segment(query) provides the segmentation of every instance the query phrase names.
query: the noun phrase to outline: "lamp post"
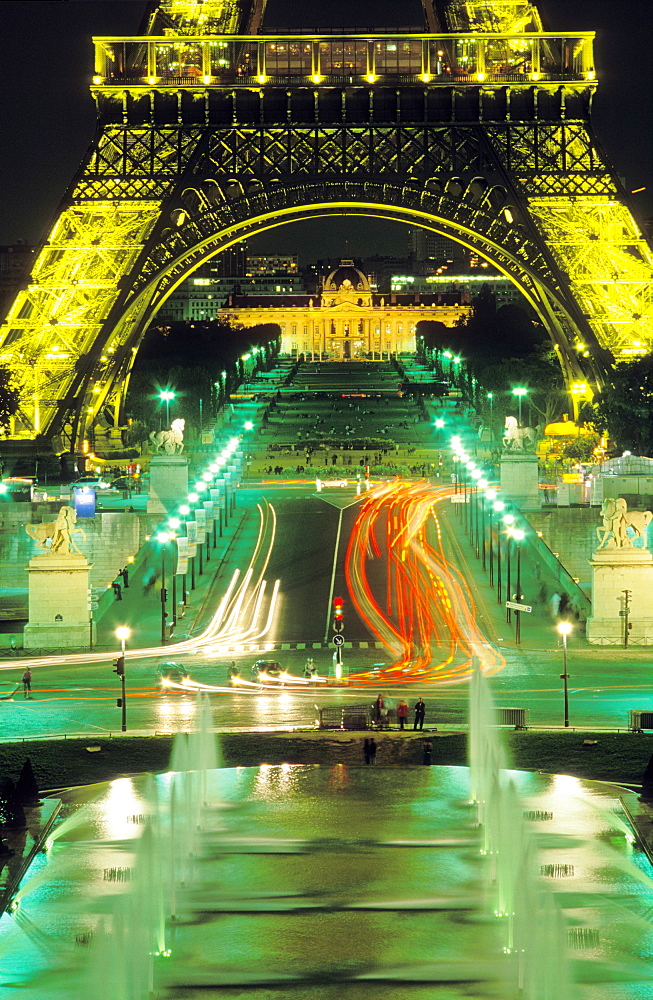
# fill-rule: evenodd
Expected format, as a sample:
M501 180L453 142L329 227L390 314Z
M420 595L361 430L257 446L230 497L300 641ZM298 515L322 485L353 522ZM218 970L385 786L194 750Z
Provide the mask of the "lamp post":
M469 482L469 504L471 507L472 499L472 486L473 484L472 473L476 467L475 462L469 461L465 463L466 472L465 485L466 487ZM467 511L467 497L465 497L465 532L469 532L471 542L472 520L471 510Z
M121 656L116 667L116 672L119 673L121 681L121 697L120 701L121 713L121 731L125 732L127 728L126 686L125 673L125 648L126 640L130 637L131 631L127 626L121 626L116 629L116 637L121 641Z
M481 521L480 552L482 559L483 570L485 567L485 503L486 491L489 485L487 479L480 478L476 485L480 491L481 507ZM479 537L477 532L476 539L476 557L478 560L479 554Z
M522 401L523 397L527 395L528 389L524 387L517 386L512 389L512 395L517 397L518 399L519 426L522 427Z
M170 401L174 399L177 395L172 391L167 389L159 391L159 398L165 403L166 407L166 429L169 425L169 407Z
M570 622L564 621L560 621L557 626L557 632L562 636L563 652L563 672L560 676L563 681L564 699L564 727L569 727L568 685L569 674L567 668L567 639L572 630L572 626Z
M474 537L473 542L475 549L476 558L479 558L480 549L479 546L479 519L478 515L479 511L479 486L481 481L482 473L476 468L472 473L474 484Z
M525 536L525 532L520 529L513 529L512 533L512 537L517 546L517 570L516 593L516 601L520 604L522 599L521 588L521 542ZM518 645L521 640L521 612L515 609L515 641Z
M492 519L494 513L501 514L505 508L503 501L496 501L490 505L489 514L489 578L490 586L493 586L494 582L493 538L492 531ZM492 492L496 495L496 491L487 491ZM500 594L499 601L500 603Z
M158 534L157 539L161 545L161 604L161 645L166 645L166 624L167 614L166 610L167 594L165 583L165 547L171 536L166 532L162 532Z
M176 583L177 571L177 560L174 556L178 554L175 550L173 556L173 565L171 574L172 578L172 625L176 627L177 621L177 587ZM171 540L176 543L176 533L180 527L181 523L179 518L174 517L169 519L168 526L172 529L170 535Z
M188 607L187 575L185 572L182 576L183 600L184 608ZM185 535L187 537L186 521L190 512L190 506L185 504L180 506L179 511L180 514L183 518L184 523ZM186 563L188 563L188 554L186 557Z
M502 523L505 524L507 541L506 545L507 565L506 599L509 599L510 585L510 531L515 519L514 515L510 514L505 514L502 519ZM502 588L501 573L501 537L499 532L498 539L498 555L497 559L498 575L498 603L501 603L501 592ZM511 620L510 613L510 609L507 609L507 621L509 624Z

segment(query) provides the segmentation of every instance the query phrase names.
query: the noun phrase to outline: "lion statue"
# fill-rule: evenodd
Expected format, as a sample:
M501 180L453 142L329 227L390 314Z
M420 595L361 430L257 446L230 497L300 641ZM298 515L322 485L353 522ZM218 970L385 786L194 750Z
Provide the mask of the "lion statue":
M149 435L149 439L152 443L156 452L163 452L169 455L182 453L184 447L183 438L185 427L185 419L181 418L177 418L172 422L170 430L153 432Z
M43 551L58 555L83 554L76 543L73 534L81 534L85 542L86 536L82 528L75 527L77 516L75 509L69 506L60 507L56 521L43 523L34 525L30 524L25 525L25 532L37 542L37 547Z

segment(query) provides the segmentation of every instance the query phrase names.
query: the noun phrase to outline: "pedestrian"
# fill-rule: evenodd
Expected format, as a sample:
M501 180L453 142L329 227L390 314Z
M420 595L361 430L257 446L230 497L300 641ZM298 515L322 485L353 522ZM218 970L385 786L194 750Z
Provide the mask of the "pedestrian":
M122 590L120 582L114 580L112 586L116 600L120 601L122 600L121 591Z
M399 703L397 710L397 714L400 726L400 730L404 730L406 720L408 715L409 709L408 704L402 699Z
M376 762L377 745L375 739L370 737L369 744L370 763L374 765Z
M229 666L228 670L228 674L229 678L239 677L239 671L236 665L235 661L232 660Z
M423 752L423 759L422 763L425 765L431 765L432 746L431 742L427 740L424 745Z
M425 704L421 696L415 705L414 731L418 729L422 730L425 716Z
M384 702L382 694L379 694L374 704L374 719L376 723L380 728L381 724L381 721L384 715L385 710L384 707Z
M22 676L22 680L24 693L24 698L31 699L31 687L32 675L30 669L27 667Z
M122 577L124 589L128 589L129 585L129 576L128 569L125 567L119 571L118 576Z
M363 745L363 751L365 764L370 766L371 760L370 739L366 738L365 737Z

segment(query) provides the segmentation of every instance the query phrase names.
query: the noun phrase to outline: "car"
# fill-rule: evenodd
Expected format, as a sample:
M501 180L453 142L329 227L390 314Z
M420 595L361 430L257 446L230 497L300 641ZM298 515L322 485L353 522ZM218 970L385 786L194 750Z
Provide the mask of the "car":
M252 667L252 678L255 679L262 673L266 674L270 677L277 677L282 673L284 668L282 666L278 661L270 659L258 659Z
M70 489L80 489L84 488L95 489L107 489L109 484L101 476L94 474L86 474L79 477L68 485Z
M181 664L174 662L168 662L160 665L157 669L157 677L159 682L162 687L181 684L189 677L188 671Z

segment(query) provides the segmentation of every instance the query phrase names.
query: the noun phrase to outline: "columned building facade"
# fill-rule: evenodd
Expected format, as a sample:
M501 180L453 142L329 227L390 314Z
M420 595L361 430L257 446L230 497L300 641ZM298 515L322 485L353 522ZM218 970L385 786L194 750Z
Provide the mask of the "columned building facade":
M307 361L364 359L384 360L398 354L413 352L415 348L415 327L419 320L435 320L452 327L459 317L469 312L469 306L456 294L395 294L381 295L372 291L368 277L349 260L344 260L324 279L318 296L230 297L230 304L219 312L219 318L236 327L248 327L265 323L277 323L281 329L282 337L281 353L293 357L304 355Z

